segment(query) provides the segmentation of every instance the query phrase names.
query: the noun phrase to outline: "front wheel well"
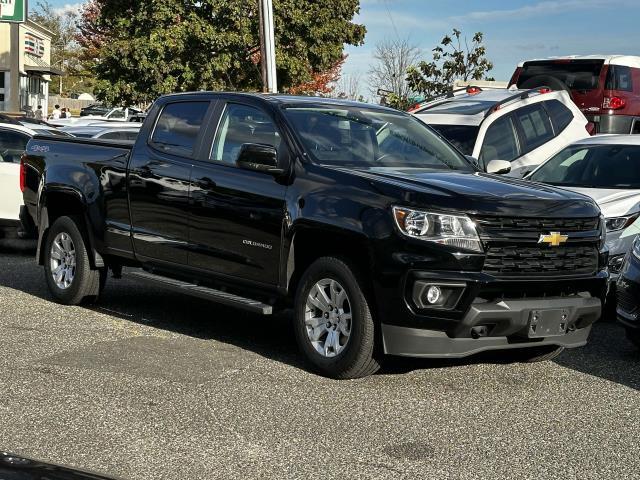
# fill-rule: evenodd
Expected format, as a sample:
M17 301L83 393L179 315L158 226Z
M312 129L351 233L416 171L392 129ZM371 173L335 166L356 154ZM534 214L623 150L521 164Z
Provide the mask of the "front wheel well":
M365 238L353 233L347 233L330 229L310 228L297 231L293 238L287 269L287 289L290 299L294 296L301 278L304 273L314 261L322 257L336 257L343 260L355 268L365 283L362 287L366 292L371 290L372 256Z

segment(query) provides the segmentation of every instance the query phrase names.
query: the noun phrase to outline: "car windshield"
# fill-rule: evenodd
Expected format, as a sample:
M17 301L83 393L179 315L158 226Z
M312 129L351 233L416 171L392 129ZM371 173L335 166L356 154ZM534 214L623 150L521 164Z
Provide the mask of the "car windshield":
M640 189L640 146L630 145L583 145L568 147L547 162L530 176L531 180L555 185L576 187L593 188L626 189Z
M320 164L336 166L363 167L420 168L438 170L456 170L473 171L471 164L450 145L437 136L432 130L419 120L406 114L354 107L320 107L290 107L285 109L285 115L298 133L307 152Z
M472 155L479 130L478 126L434 124L430 124L431 127L437 131L461 151L464 155Z

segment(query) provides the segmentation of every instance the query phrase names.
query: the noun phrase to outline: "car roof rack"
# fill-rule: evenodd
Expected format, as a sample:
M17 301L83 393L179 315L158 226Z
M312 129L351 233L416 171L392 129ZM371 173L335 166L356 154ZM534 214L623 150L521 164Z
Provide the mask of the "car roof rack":
M454 98L456 93L462 92L466 92L470 89L477 89L479 93L483 91L481 87L473 85L470 85L456 89L451 88L448 92L442 94L429 97L421 102L419 102L419 105L426 104L440 100L444 100ZM431 105L428 107L435 106L436 105Z
M523 100L529 98L533 94L539 94L548 93L554 90L547 86L539 86L534 88L515 94L500 101L496 103L490 108L486 112L484 116L485 119L490 115L500 109L500 107L506 104L515 100Z

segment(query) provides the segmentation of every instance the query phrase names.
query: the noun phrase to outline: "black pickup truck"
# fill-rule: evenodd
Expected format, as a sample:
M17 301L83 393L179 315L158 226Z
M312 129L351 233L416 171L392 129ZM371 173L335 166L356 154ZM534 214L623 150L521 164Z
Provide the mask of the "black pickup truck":
M24 201L39 233L37 260L44 266L46 281L55 299L69 305L98 298L110 268L117 279L125 266L129 277L266 315L293 306L296 337L302 352L319 372L337 378L360 377L376 371L381 354L421 357L461 357L487 350L518 349L514 357L532 360L551 358L563 348L585 345L592 323L600 317L607 276L603 228L598 207L591 199L561 189L480 172L472 162L421 121L406 114L381 107L322 98L205 92L164 96L153 105L134 145L89 140L34 137L22 160Z

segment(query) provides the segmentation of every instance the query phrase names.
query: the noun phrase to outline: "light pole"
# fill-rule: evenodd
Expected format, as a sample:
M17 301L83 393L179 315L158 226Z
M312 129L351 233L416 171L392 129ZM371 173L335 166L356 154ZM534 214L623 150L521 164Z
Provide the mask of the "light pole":
M275 45L273 10L273 5L272 0L259 0L259 6L260 34L263 86L263 90L270 93L278 93L277 83Z

